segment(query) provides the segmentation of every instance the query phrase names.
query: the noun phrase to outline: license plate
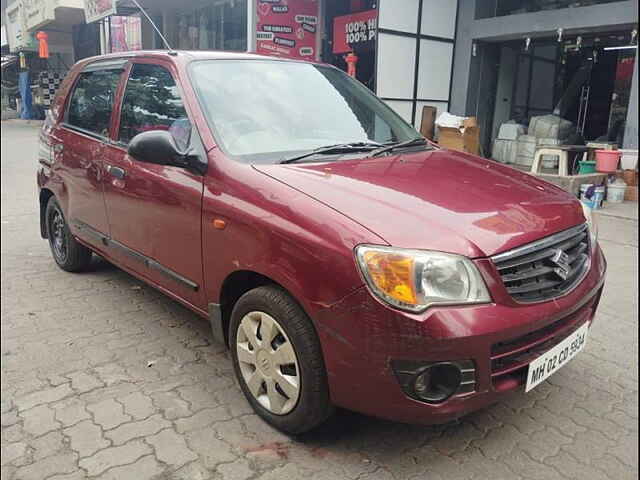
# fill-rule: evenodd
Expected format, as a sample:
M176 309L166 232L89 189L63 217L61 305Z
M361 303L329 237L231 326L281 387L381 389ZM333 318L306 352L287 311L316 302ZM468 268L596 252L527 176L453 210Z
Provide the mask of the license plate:
M529 364L525 392L529 391L548 378L558 370L565 365L578 353L585 347L588 330L588 326L586 322L585 324L557 345L541 355L535 360Z

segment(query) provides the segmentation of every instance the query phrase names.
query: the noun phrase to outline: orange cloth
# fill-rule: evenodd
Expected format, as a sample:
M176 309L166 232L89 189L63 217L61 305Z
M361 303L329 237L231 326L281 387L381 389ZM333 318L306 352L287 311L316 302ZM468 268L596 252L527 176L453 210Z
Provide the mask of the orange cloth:
M47 41L48 37L47 33L43 31L38 31L35 38L39 41L39 58L49 58L49 50Z
M348 53L344 58L347 64L347 74L350 76L354 78L356 77L356 66L359 59L357 55L356 55L352 52Z

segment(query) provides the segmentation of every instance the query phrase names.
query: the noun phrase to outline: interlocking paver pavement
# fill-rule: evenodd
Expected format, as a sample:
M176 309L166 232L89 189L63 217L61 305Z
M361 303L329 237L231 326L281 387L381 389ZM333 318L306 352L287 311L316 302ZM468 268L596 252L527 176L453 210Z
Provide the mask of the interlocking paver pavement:
M638 474L638 344L637 223L611 217L602 223L601 240L609 261L608 281L600 311L586 348L575 360L529 394L516 393L498 404L452 424L432 427L410 426L342 412L320 431L294 439L273 430L254 415L236 386L228 353L213 342L208 324L163 295L99 259L91 272L73 276L55 267L45 241L39 239L35 179L36 128L17 122L2 122L2 224L1 273L2 319L1 364L2 480L157 479L344 479L581 479L636 479Z

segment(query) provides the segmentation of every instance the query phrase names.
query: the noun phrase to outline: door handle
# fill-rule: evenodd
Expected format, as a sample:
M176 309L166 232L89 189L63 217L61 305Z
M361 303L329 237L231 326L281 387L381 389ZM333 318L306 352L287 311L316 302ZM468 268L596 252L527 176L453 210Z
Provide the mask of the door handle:
M120 179L124 179L126 172L125 170L119 167L108 165L106 168L110 175L111 175L116 178Z

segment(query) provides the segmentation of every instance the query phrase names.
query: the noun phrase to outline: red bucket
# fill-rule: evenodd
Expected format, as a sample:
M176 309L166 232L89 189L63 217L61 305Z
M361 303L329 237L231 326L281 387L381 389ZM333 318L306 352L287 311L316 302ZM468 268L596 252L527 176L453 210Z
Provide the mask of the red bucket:
M596 162L596 169L598 172L611 173L616 173L620 156L620 152L616 150L596 150L595 154Z

